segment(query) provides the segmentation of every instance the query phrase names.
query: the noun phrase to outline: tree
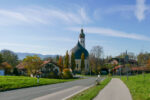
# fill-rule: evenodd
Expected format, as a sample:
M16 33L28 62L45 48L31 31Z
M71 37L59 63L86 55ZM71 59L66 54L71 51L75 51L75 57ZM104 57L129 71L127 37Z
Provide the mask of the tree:
M3 62L2 65L5 70L5 74L8 75L10 75L12 70L12 66L6 62Z
M34 76L36 75L39 70L42 66L43 60L42 62L41 58L36 55L32 56L25 56L27 57L23 59L23 64L27 70L29 75Z
M136 58L135 54L132 52L130 52L126 53L128 52L124 52L122 53L116 57L123 58L127 57L125 56L128 55L129 59L131 59L135 60Z
M0 65L1 65L3 61L2 54L0 54Z
M1 52L3 59L4 62L6 62L12 66L13 68L16 67L17 63L18 65L18 56L13 52L9 50L2 50Z
M84 73L85 67L85 62L84 59L85 61L84 57L84 53L82 53L81 58L81 72Z
M147 64L147 62L150 58L150 53L144 52L146 53L142 53L138 54L137 59L139 64L143 66Z
M99 73L101 69L101 65L104 65L104 60L102 59L103 53L103 48L100 46L96 46L92 47L92 48L90 52L89 61L90 61L90 65L92 72L96 73L97 75Z
M71 58L71 68L73 72L74 73L76 65L75 60L75 56L73 52L72 51Z
M147 67L149 70L150 68L150 58L147 62L146 68Z
M66 52L65 61L65 68L69 68L69 58L68 51Z
M62 56L59 56L59 58L58 65L61 66L60 70L62 73L63 69L63 61Z

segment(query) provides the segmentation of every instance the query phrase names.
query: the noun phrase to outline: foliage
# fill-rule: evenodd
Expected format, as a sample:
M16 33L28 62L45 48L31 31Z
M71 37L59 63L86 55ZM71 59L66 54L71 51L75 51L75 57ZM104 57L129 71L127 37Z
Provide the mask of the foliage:
M3 59L3 61L8 63L9 64L14 67L18 64L18 56L13 52L9 50L2 50L1 52Z
M27 57L23 59L23 63L28 72L29 75L31 75L35 76L37 72L42 66L41 66L43 62L40 58L41 57L39 57L35 55L33 56L25 56Z
M150 58L147 62L147 63L146 67L150 69Z
M94 96L95 98L96 96L99 92L101 90L110 82L111 78L107 78L103 81L102 81L100 85L94 86L86 90L85 90L82 92L66 100L93 100Z
M65 79L69 79L73 78L72 71L71 73L70 69L66 68L63 70L63 78Z
M18 69L16 68L14 68L13 71L13 75L17 75L15 76L19 75Z
M146 53L142 53L138 54L137 59L139 64L141 65L145 65L150 58L150 53L144 52Z
M0 55L0 64L2 64L3 60L1 52Z
M13 67L9 64L7 62L3 62L2 65L5 70L5 74L8 75L12 74L11 73L11 71Z
M60 70L62 73L63 69L63 61L62 56L59 56L59 58L58 65L60 66Z
M75 60L75 56L73 52L72 51L71 58L71 68L73 72L74 73L76 65Z
M64 82L72 81L74 79L66 79L68 80L64 79L52 79L40 78L38 85L37 82L37 78L26 77L20 76L0 76L0 91L2 91L14 89L26 87L31 87L41 85L54 84Z
M102 64L103 66L104 64L104 60L102 58L103 52L103 48L100 46L95 46L91 49L89 58L90 64L90 65L92 72L95 72L93 73L98 74L100 72Z
M81 72L84 73L85 69L85 64L84 53L82 53L81 58Z
M69 55L67 50L65 58L65 68L69 68Z
M128 80L127 79L125 76L121 78L125 84L126 84L130 91L132 95L133 100L150 100L150 84L149 86L150 80L150 74L144 74L146 75L142 75L130 76Z
M129 59L134 59L135 61L136 57L135 54L132 52L130 52L126 53L128 52L124 52L122 53L116 57L123 58L127 57L125 56L128 55Z

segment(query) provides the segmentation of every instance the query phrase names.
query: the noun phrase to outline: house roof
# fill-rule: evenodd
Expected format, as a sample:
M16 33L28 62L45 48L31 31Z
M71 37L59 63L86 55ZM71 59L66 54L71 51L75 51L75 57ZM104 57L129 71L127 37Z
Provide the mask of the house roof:
M81 56L83 52L84 54L84 58L87 59L89 55L88 51L79 43L79 40L77 44L74 48L71 49L71 54L73 52L75 56L75 59L81 59Z

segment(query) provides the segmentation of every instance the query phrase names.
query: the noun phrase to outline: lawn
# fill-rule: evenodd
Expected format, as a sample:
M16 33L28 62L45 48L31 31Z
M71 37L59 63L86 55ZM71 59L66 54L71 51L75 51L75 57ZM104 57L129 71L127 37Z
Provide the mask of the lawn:
M39 79L39 83L37 83L37 78L26 77L22 76L0 76L0 91L2 91L14 89L28 87L30 87L42 85L54 84L57 83L66 82L71 81L76 79L51 79L41 78Z
M95 97L96 97L100 90L102 89L110 82L111 78L109 78L111 77L107 78L103 81L102 81L100 85L94 86L76 95L66 100L91 100Z
M150 74L144 74L146 75L142 75L130 76L128 80L127 79L125 76L121 78L127 86L129 89L132 95L133 100L150 100Z

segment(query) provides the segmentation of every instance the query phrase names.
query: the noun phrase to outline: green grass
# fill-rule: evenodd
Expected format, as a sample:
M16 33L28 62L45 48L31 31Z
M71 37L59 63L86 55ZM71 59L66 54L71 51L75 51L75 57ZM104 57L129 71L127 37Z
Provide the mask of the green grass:
M144 76L142 75L130 76L128 80L127 79L125 76L121 78L127 86L129 89L131 93L133 100L150 100L150 74L145 74Z
M57 83L66 82L71 81L76 79L52 79L40 78L39 83L38 85L37 80L37 78L26 77L22 76L0 76L0 91L4 91L14 89L28 87L30 87L42 85L54 84Z
M91 100L95 97L96 97L100 90L104 88L109 82L111 80L110 76L109 78L107 78L103 81L102 82L100 85L94 86L76 95L66 100Z

